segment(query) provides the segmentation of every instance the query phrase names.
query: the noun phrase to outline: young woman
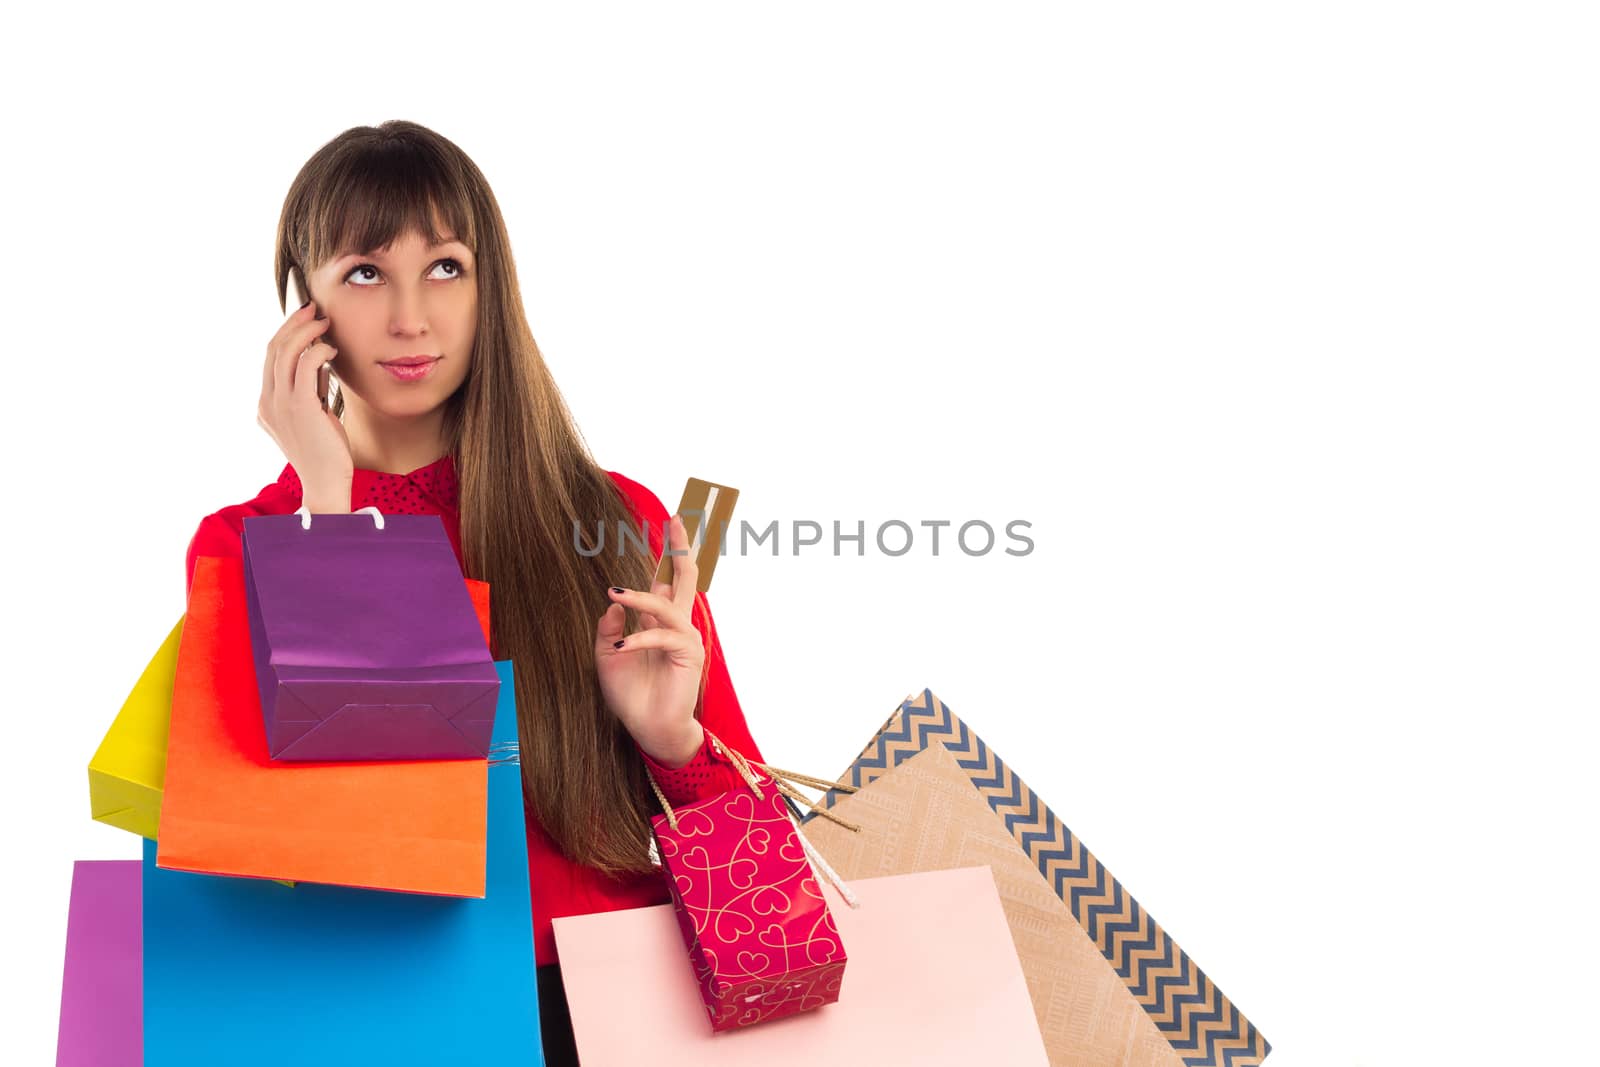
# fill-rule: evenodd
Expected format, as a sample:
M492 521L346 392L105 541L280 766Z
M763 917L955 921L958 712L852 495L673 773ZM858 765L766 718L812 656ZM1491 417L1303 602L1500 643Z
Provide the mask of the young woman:
M675 550L687 545L682 525L650 490L592 460L535 343L524 313L505 224L489 185L474 163L452 142L412 122L349 129L317 151L294 178L279 219L275 271L281 308L292 280L305 303L291 313L267 345L258 418L289 461L276 480L247 501L203 518L188 549L188 581L198 555L239 556L244 517L295 512L344 513L372 505L384 513L439 514L466 576L490 584L492 656L514 660L540 1002L549 1063L575 1062L550 920L558 916L666 903L665 879L649 859L649 818L658 808L646 776L647 764L670 802L685 803L741 784L735 769L706 745L703 724L749 758L761 759L736 698L691 556L675 555L673 583L653 582L665 529ZM619 524L646 533L652 553L616 551ZM587 556L574 547L575 523L592 540L604 526L606 550Z

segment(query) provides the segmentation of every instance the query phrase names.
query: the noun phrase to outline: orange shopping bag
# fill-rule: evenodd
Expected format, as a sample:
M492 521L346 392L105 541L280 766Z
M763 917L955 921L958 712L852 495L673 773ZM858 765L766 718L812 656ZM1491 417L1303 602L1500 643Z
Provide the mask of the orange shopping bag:
M174 681L165 788L157 843L157 867L199 873L289 880L462 897L485 896L487 812L487 763L485 759L284 764L269 757L251 651L242 560L200 556L196 562ZM489 640L489 586L467 579L476 612Z

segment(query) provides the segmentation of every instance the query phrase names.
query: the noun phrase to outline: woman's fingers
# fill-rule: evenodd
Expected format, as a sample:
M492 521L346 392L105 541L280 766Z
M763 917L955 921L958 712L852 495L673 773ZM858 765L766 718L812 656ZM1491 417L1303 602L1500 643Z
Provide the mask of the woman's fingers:
M687 616L680 612L672 601L660 594L610 587L609 594L613 601L633 608L640 613L642 623L646 612L653 616L654 624L645 628L645 632L661 628L680 630L693 628Z
M323 338L331 320L321 319L303 324L301 328L288 335L278 360L277 385L288 394L294 390L301 357L311 348L327 344ZM323 360L331 358L331 354L323 353Z
M680 517L674 515L667 527L667 547L673 549L673 579L671 583L654 581L649 592L611 587L610 594L613 601L634 609L638 614L642 634L664 630L681 634L693 633L695 642L699 642L699 636L692 623L691 616L697 585L697 567L688 550L688 538Z
M263 377L263 394L270 394L278 379L278 370L284 351L299 352L307 342L303 342L296 348L290 347L297 336L303 336L307 327L322 320L316 319L316 304L309 303L289 315L268 342Z
M314 306L308 303L290 314L267 342L263 373L263 392L264 396L270 393L275 377L277 357L285 341L286 335L301 323L314 317Z
M286 323L286 329L281 329L269 346L269 357L272 366L270 392L290 396L294 385L298 358L306 348L315 343L323 336L331 324L331 320L309 317L316 305L312 304L296 313L302 321Z
M611 646L602 650L617 654L648 649L663 650L691 662L698 658L703 658L704 650L698 639L686 637L682 632L664 627L649 630L639 631L613 642Z
M690 549L687 532L680 515L673 515L668 527L668 545L672 549L673 573L673 590L671 598L674 606L687 619L692 609L698 581L698 568Z
M305 396L305 402L312 403L322 406L318 396L318 386L319 370L335 353L335 349L319 341L314 343L301 352L297 359L291 387L294 392Z
M625 621L625 611L620 604L614 603L602 614L597 624L596 635L596 649L610 650L616 640L624 637Z
M670 601L671 595L671 587L669 583L653 582L650 592L654 595ZM661 624L653 613L639 612L638 615L642 629L651 629Z

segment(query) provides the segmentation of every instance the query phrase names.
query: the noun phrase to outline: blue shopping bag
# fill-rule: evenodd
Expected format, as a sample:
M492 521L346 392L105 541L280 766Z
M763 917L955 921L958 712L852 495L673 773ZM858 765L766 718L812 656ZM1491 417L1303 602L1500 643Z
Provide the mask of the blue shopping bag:
M269 881L162 870L155 867L155 842L145 841L143 861L144 1019L145 1063L150 1067L315 1064L544 1064L541 1046L520 766L497 758L513 749L518 735L510 661L495 662L500 679L488 789L486 896L482 900L304 884L291 888Z

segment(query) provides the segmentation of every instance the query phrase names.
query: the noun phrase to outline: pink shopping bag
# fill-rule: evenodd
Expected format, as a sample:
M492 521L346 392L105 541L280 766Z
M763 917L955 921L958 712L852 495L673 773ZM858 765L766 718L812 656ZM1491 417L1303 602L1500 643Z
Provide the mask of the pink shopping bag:
M850 946L850 987L837 1002L751 1027L715 1034L705 1026L705 1008L694 985L683 980L683 949L673 905L556 918L553 923L578 1054L585 1064L651 1063L653 1067L815 1067L826 1063L917 1064L921 1067L986 1063L1018 1067L1046 1067L1049 1063L1021 966L989 867L981 866L851 881L859 908L832 908L841 936Z

